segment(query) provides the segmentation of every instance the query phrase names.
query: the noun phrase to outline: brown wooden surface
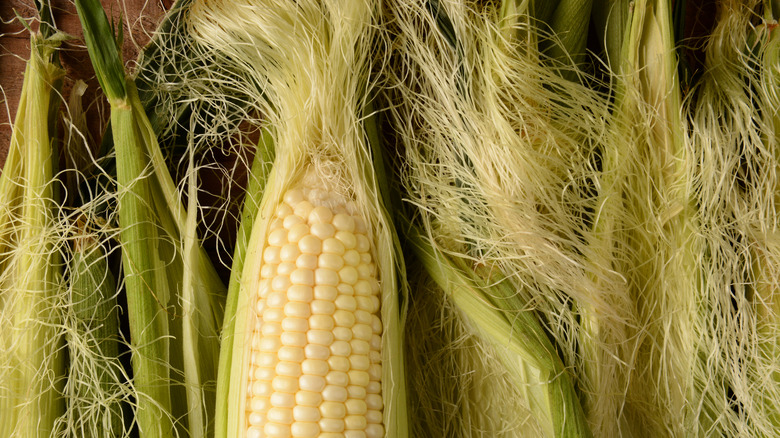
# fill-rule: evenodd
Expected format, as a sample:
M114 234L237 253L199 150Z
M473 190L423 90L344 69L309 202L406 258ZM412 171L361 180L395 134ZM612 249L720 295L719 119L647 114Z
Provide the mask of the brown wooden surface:
M16 13L30 22L33 29L37 29L37 15L33 0L0 0L0 86L0 167L5 161L11 134L11 124L15 116L21 90L25 64L30 55L30 34L16 17ZM90 124L91 138L99 139L107 117L107 104L99 90L84 44L80 25L72 0L52 0L52 8L57 28L74 37L63 45L60 52L61 60L66 72L63 88L63 101L67 102L74 81L80 79L88 83L88 89L83 102ZM174 0L101 0L105 8L117 23L123 16L124 38L123 55L127 67L132 68L141 47L148 43L151 33Z

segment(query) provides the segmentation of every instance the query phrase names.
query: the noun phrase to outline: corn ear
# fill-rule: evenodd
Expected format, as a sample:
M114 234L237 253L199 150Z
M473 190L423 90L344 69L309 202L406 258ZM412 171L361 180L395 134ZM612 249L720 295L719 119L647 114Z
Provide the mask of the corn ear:
M84 29L88 48L102 87L111 106L111 124L117 160L120 238L133 353L133 381L138 397L136 416L142 436L174 436L177 432L195 436L207 436L214 425L209 416L213 409L219 347L218 335L221 322L224 287L208 257L197 241L193 211L188 212L181 204L176 187L167 169L153 129L143 109L133 80L125 77L117 46L105 15L97 1L80 1L76 4ZM196 194L197 178L190 173L190 195ZM196 197L191 195L189 208L193 208ZM184 398L186 403L172 402Z
M78 224L69 263L69 314L73 331L67 338L69 349L69 375L65 390L68 407L65 421L70 435L86 437L123 436L124 429L122 413L123 393L123 370L119 355L119 320L117 299L118 291L116 281L110 269L103 241L83 223Z
M65 407L60 392L64 374L64 356L62 352L62 338L56 327L61 321L59 297L63 272L56 219L58 212L55 167L57 160L53 135L55 128L54 115L58 106L58 90L63 73L57 62L56 50L63 38L62 34L54 34L47 38L35 33L31 39L31 56L25 71L22 95L12 135L8 158L0 179L0 273L0 321L5 328L0 338L0 437L46 437L52 435L57 419Z

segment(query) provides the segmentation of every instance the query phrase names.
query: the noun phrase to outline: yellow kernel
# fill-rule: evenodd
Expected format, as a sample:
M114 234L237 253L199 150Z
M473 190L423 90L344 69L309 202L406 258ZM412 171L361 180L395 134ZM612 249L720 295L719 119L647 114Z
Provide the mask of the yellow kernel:
M382 415L381 411L375 410L367 410L365 416L369 424L373 424L382 423Z
M378 394L368 394L365 399L366 405L368 409L377 410L381 410L383 407L383 401L382 397Z
M329 346L333 343L334 339L333 333L329 331L323 330L310 330L307 334L307 338L309 343L318 345Z
M346 249L344 245L341 241L334 237L335 238L328 238L323 241L322 248L323 253L333 254L341 256L345 253Z
M327 315L332 315L336 310L336 306L333 301L319 300L314 300L311 304L311 310L312 314Z
M277 351L272 351L274 352L261 353L255 356L255 361L257 366L265 368L274 368L278 362Z
M365 432L362 430L353 430L349 429L351 430L345 430L343 438L366 438ZM345 423L346 425L346 420Z
M294 438L314 438L318 437L320 432L320 426L316 423L317 420L313 420L316 422L298 422L297 421L291 425L291 433Z
M345 417L345 425L346 429L357 430L361 430L361 431L367 427L367 422L364 416L360 415L349 415Z
M323 206L320 206L313 208L308 217L308 221L313 224L316 223L327 223L331 222L333 218L333 214L330 208Z
M338 271L344 266L344 262L343 257L335 254L327 253L322 253L318 259L318 263L319 267L329 269L334 271Z
M318 285L314 287L314 298L316 299L323 300L334 301L338 295L338 291L335 287L331 286L323 285Z
M342 418L337 419L335 418L323 418L318 422L322 432L327 432L342 433L344 430L344 422Z
M349 358L352 370L368 371L370 366L369 360L367 355L357 354L352 354Z
M360 253L361 261L361 265L368 265L372 264L372 258L370 254L371 253L359 251Z
M281 408L293 408L295 405L295 399L294 394L281 392L276 392L270 396L270 405L274 407Z
M267 422L264 427L264 431L267 437L268 438L290 438L292 437L289 425L282 424L273 422Z
M288 230L292 229L295 225L299 224L304 222L303 219L296 215L291 213L291 214L283 218L283 227Z
M365 433L367 438L384 438L384 427L380 424L370 424L365 428Z
M356 234L356 244L355 249L360 253L367 253L370 249L370 243L367 237L363 234Z
M313 295L313 289L311 286L303 285L291 285L287 292L287 298L292 301L307 303L311 302Z
M349 215L340 213L333 216L332 221L334 227L340 231L344 231L350 233L354 233L355 227L355 220Z
M276 336L267 336L269 337L264 337L260 340L260 344L259 351L264 352L272 352L274 353L278 351L281 346L281 342L280 337Z
M355 324L355 318L354 313L342 310L337 310L333 316L337 326L345 327L350 328Z
M328 358L328 363L331 370L336 371L347 372L350 368L349 359L343 356L332 356Z
M252 395L258 397L270 397L274 389L272 385L267 381L257 381L252 383L251 387L252 389Z
M354 297L347 295L340 295L335 301L334 303L337 309L353 312L357 309L357 303Z
M350 399L361 400L365 399L367 393L365 387L358 386L352 385L347 386L348 395ZM348 406L348 412L349 410L349 404Z
M293 420L293 416L292 409L288 408L284 408L274 407L269 410L267 414L267 419L270 421L282 424L288 425L292 424Z
M374 334L371 338L370 344L370 348L373 350L380 351L381 349L381 338L378 334Z
M288 276L296 269L296 265L294 263L288 262L283 262L278 265L277 270L277 275L284 276Z
M324 401L320 406L320 412L323 418L344 418L346 414L346 409L343 403ZM324 395L322 399L325 399Z
M348 284L353 285L357 282L359 278L357 270L352 266L345 266L337 273L341 281Z
M312 359L326 360L330 355L330 351L328 347L322 345L310 344L304 347L305 357Z
M304 200L293 206L293 210L296 215L304 218L308 218L311 212L314 208L310 202Z
M305 223L301 222L294 225L289 231L287 238L290 243L298 246L300 240L306 236L309 235L310 231L309 226Z
M287 244L281 248L279 255L280 259L285 262L295 262L300 254L300 251L297 245L291 244Z
M323 360L311 359L307 359L302 362L302 372L308 375L312 375L325 376L329 372L330 368L327 362Z
M355 232L363 234L367 233L366 223L365 222L361 217L357 216L354 217L355 223Z
M370 381L368 385L366 387L366 392L369 394L381 394L381 382L377 381Z
M273 390L281 392L292 393L294 394L299 389L298 382L297 378L282 376L278 376L273 379L272 384Z
M283 332L281 323L275 322L274 323L268 322L264 322L261 327L261 332L263 336L279 336Z
M284 312L287 317L308 318L311 314L310 304L296 301L292 301L285 304L284 308Z
M334 237L336 231L334 227L330 224L326 223L315 223L311 225L311 233L320 239L323 240Z
M290 211L291 212L287 214L292 214L292 207L303 201L305 197L302 190L297 189L287 191L284 196L284 201L289 207Z
M303 348L298 347L282 346L278 352L278 356L280 360L285 361L296 362L301 363L304 359L304 352Z
M298 244L300 251L305 254L310 254L319 255L323 250L323 243L321 239L314 235L309 234L300 239Z
M359 309L354 312L355 313L356 323L359 324L366 324L370 325L371 321L372 315L366 311Z
M352 327L352 331L354 338L368 342L373 334L372 328L366 324L357 323Z
M310 254L300 254L296 260L296 267L303 269L314 270L318 267L318 259L316 255Z
M309 375L302 375L298 380L299 385L301 390L305 391L318 392L322 391L326 385L326 379L321 376Z
M356 267L358 274L359 278L364 279L372 277L374 273L374 269L371 264L367 264L361 263Z
M349 384L349 376L346 372L336 371L331 371L325 376L325 380L329 385L333 385L345 387Z
M350 266L355 267L360 264L360 255L356 250L352 249L348 249L345 253L343 257L346 264Z
M351 354L352 350L350 343L343 341L334 341L330 346L330 351L332 355L337 356L342 356L346 357Z
M354 290L352 286L352 285L344 283L340 283L337 287L339 294L352 296L353 294L354 296Z
M300 363L285 361L280 361L276 366L275 370L278 376L294 377L296 378L302 376L302 371Z
M345 387L336 385L328 385L322 390L323 400L331 402L337 402L344 403L347 399L347 391Z
M336 340L349 342L353 337L352 330L344 327L335 327L332 331L334 336Z
M318 421L321 417L318 407L306 406L297 406L293 408L293 416L296 421L305 422L314 422Z
M290 273L290 282L293 284L303 285L314 286L314 271L307 269L296 269Z
M285 218L288 216L293 214L293 210L292 209L289 205L285 204L280 204L277 208L275 214L277 218Z
M264 264L261 268L260 274L262 279L268 279L272 278L276 275L276 271L277 265L275 264Z
M294 317L287 317L282 320L281 324L283 331L298 332L302 332L304 333L309 330L308 320L306 319Z
M272 308L283 308L287 301L287 296L285 292L274 291L269 294L266 299L266 306Z
M284 245L288 243L287 237L288 231L282 228L273 231L269 234L268 239L268 245L280 248Z
M261 427L255 426L248 428L247 433L247 438L265 438L265 436L264 432Z
M311 329L324 330L331 330L335 327L335 323L331 315L324 315L314 314L309 319L309 325Z
M371 313L375 313L379 311L380 307L380 303L379 299L376 295L372 295L374 296L369 297L371 301L371 307L367 310Z
M295 399L297 404L303 406L318 407L322 401L322 397L319 391L316 392L303 390L295 393Z
M279 247L275 246L267 246L263 252L263 262L270 264L278 264L281 259L281 252Z
M357 339L353 339L350 343L352 354L363 355L367 356L370 351L370 344L365 341Z
M340 241L343 245L346 251L348 252L353 249L356 245L356 239L354 234L349 232L339 231L335 234L335 238ZM354 254L357 254L356 250ZM358 262L359 260L359 254L358 256Z
M269 398L265 397L258 397L256 396L251 398L250 405L252 411L258 412L262 413L266 411L271 407Z
M360 280L353 286L355 295L362 296L367 296L365 297L371 296L371 287L370 283L366 280Z
M350 384L358 386L364 386L368 385L369 381L370 381L368 373L365 371L355 370L351 370L348 372L349 380Z
M377 364L381 363L381 354L380 352L375 350L371 350L369 353L369 358L372 364Z
M258 413L253 412L249 414L248 419L248 423L253 426L260 426L264 423L264 419L262 415Z
M362 310L364 310L370 314L372 310L370 310L373 306L373 301L371 300L372 296L365 296L361 295L357 297L357 307Z
M340 278L339 273L330 269L318 268L315 272L315 278L316 284L320 285L324 285L335 286L339 284Z
M253 371L252 376L257 380L271 380L276 374L274 368L268 367L261 367L257 366Z
M285 275L278 275L272 279L271 287L272 285L272 290L280 292L286 292L289 287L290 287L291 283L289 277Z

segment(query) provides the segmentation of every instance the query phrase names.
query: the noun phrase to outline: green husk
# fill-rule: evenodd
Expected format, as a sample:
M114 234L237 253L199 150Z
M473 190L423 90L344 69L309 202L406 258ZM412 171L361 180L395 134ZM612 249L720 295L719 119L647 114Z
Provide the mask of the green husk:
M263 192L267 183L274 156L273 132L269 129L264 129L258 143L250 173L242 207L241 219L235 246L225 310L225 315L236 315L241 285L241 278L254 222L259 210ZM235 330L235 319L226 317L223 328L223 335L221 339L219 363L219 369L231 369L233 358L233 339L231 335ZM227 429L228 405L218 400L215 429L219 431ZM218 373L217 394L227 393L230 382L230 373Z
M516 386L524 393L528 406L544 436L569 437L586 437L591 435L570 375L533 311L525 310L529 303L523 303L510 279L492 279L485 275L489 273L489 268L476 269L482 274L477 272L463 260L448 257L431 245L430 241L414 229L406 234L417 257L437 284L495 348L503 350L499 355L508 373L514 377Z

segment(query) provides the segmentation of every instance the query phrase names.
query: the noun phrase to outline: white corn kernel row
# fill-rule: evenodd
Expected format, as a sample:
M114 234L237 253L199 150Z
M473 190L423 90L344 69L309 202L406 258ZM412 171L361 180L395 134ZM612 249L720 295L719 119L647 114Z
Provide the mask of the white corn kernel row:
M364 222L355 212L353 205L325 196L326 191L316 188L287 191L268 229L261 270L261 277L256 304L257 323L251 340L252 350L247 405L247 436L251 438L312 437L378 438L383 436L381 382L381 344L382 324L379 315L380 304L377 271L371 255L371 245Z

